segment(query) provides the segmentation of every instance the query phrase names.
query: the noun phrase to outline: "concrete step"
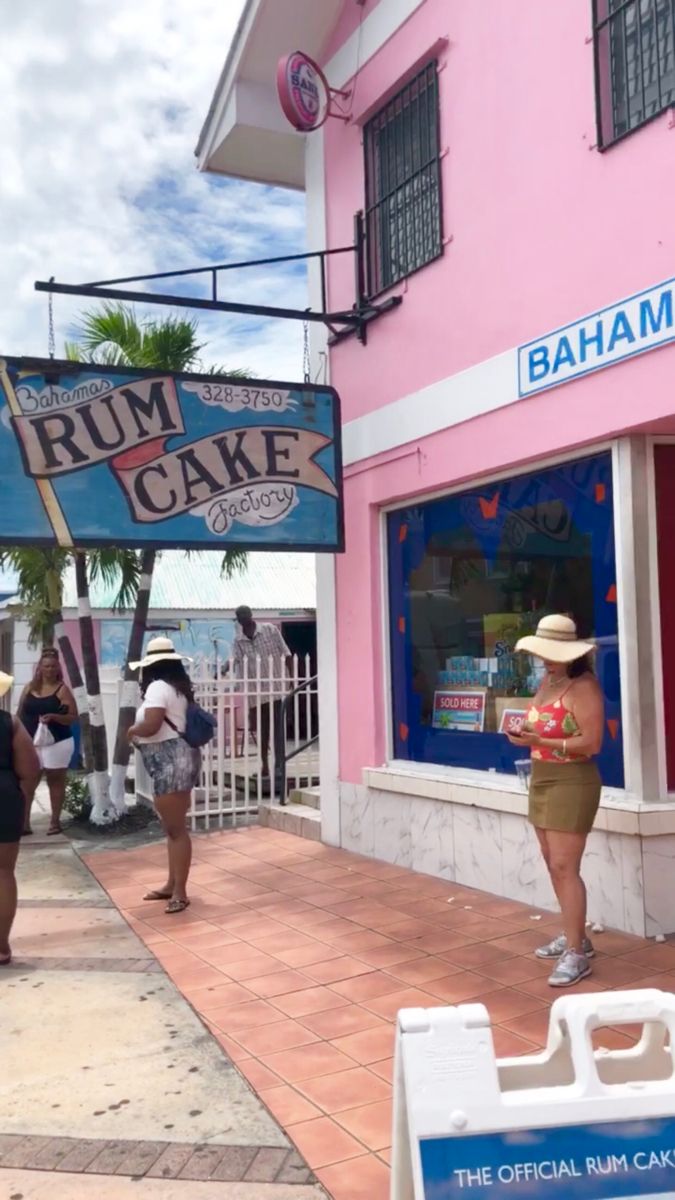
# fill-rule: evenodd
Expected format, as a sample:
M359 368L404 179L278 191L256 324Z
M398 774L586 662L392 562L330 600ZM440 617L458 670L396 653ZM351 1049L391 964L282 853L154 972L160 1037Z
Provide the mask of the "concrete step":
M275 804L261 803L258 812L258 818L260 825L289 833L312 840L321 841L321 812L304 804L290 803L285 806Z
M318 788L304 788L292 790L290 794L290 802L294 804L304 805L316 810L320 810L320 789Z

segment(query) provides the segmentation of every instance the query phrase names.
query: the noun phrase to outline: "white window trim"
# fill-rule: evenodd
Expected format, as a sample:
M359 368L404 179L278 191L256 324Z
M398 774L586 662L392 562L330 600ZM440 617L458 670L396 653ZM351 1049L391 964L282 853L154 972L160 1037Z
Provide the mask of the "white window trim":
M339 776L339 736L336 567L335 556L318 554L316 558L317 600L317 647L319 728L323 730L319 743L319 765L321 800L321 840L333 846L341 846L341 814ZM309 183L306 226L308 245L326 245L326 218L324 152L324 131L319 130L306 140L306 178ZM309 333L311 378L329 381L328 332L324 326L311 324ZM308 271L309 300L313 308L321 309L322 305L321 275L318 260L311 260Z
M631 536L632 517L626 504L618 501L622 483L619 453L620 442L604 441L528 462L428 492L398 500L381 506L380 541L382 585L381 617L384 641L383 652L383 692L387 708L386 729L386 770L397 764L394 754L393 695L391 668L389 584L389 552L387 536L387 515L410 504L420 504L464 492L473 488L531 473L610 451L612 458L616 576L620 577L620 565L625 570L627 555L618 548L627 535ZM624 789L611 789L612 796L642 797L641 747L639 743L639 729L629 723L629 697L639 695L639 681L636 656L627 650L625 631L632 619L629 587L617 586L618 649L621 686L621 713L624 765ZM475 775L482 780L498 779L498 784L482 783L484 787L498 787L500 791L508 791L501 781L513 778L475 769ZM416 766L422 774L437 776L442 768L435 764L418 764L408 763L407 767ZM444 768L451 771L456 783L466 783L466 775L457 776L457 768ZM636 776L639 782L637 788L632 787ZM514 780L512 787L516 792L519 788Z
M497 470L468 478L427 491L411 494L386 503L381 506L382 513L387 514L412 505L422 504L472 490L477 487L488 486L559 465L604 453L612 452L616 443L612 440L607 440L579 446L540 458L520 462L512 465L506 464ZM410 449L413 454L417 447L413 444Z
M365 768L362 773L365 787L405 796L409 799L422 799L506 813L525 818L527 814L527 797L513 776L494 772L394 760L385 766L378 768ZM648 837L675 834L675 799L671 798L666 802L648 803L619 789L603 788L599 812L594 825L594 831L618 833L622 835Z
M324 70L329 83L333 88L343 88L383 47L418 10L426 0L383 0L364 18L360 25L346 40L325 65Z

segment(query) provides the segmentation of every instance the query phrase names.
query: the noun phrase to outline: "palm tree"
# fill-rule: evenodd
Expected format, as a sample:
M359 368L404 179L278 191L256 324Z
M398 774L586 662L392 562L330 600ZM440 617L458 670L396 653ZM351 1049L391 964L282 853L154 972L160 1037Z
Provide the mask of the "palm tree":
M174 316L144 320L138 318L132 306L110 302L84 314L77 330L77 341L66 345L67 356L104 365L181 372L203 368L200 357L203 346L198 340L197 320ZM140 658L147 622L156 552L148 548L139 557L138 568L140 577L126 659L123 690L114 753L109 798L116 812L125 811L125 782L130 753L127 732L133 722L137 698L137 683L128 664ZM229 550L224 553L223 572L229 573L240 568L247 556L241 550ZM246 377L246 372L207 368L204 373Z

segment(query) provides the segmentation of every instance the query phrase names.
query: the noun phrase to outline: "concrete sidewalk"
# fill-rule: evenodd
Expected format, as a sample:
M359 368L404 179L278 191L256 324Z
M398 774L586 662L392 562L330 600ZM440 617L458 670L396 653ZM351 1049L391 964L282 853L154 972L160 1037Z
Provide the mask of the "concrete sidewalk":
M320 1200L326 1196L297 1152L151 953L133 933L64 837L45 838L46 814L37 807L34 837L23 842L19 866L20 906L12 938L15 962L0 974L0 1200L75 1200L87 1196L124 1200L127 1196L183 1200Z

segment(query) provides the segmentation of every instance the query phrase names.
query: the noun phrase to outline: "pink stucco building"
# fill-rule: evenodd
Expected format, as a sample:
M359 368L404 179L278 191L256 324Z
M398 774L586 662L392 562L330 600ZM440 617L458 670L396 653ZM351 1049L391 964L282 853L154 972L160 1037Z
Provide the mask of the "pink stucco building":
M539 905L551 902L504 727L529 701L535 681L512 652L515 639L545 611L571 611L583 633L599 639L598 670L607 701L607 728L600 764L606 788L585 862L592 918L641 935L675 931L675 555L675 222L675 10L670 0L584 0L558 5L525 0L248 0L197 149L201 169L306 190L308 250L348 246L362 229L361 292L376 305L396 295L402 302L369 324L365 346L354 335L331 346L329 332L313 327L313 374L323 370L343 401L347 553L318 561L323 839L336 845ZM294 131L281 112L275 86L277 60L296 48L319 60L346 116L306 135ZM355 304L354 255L330 259L327 302L333 311ZM315 263L309 281L313 308L322 304Z

